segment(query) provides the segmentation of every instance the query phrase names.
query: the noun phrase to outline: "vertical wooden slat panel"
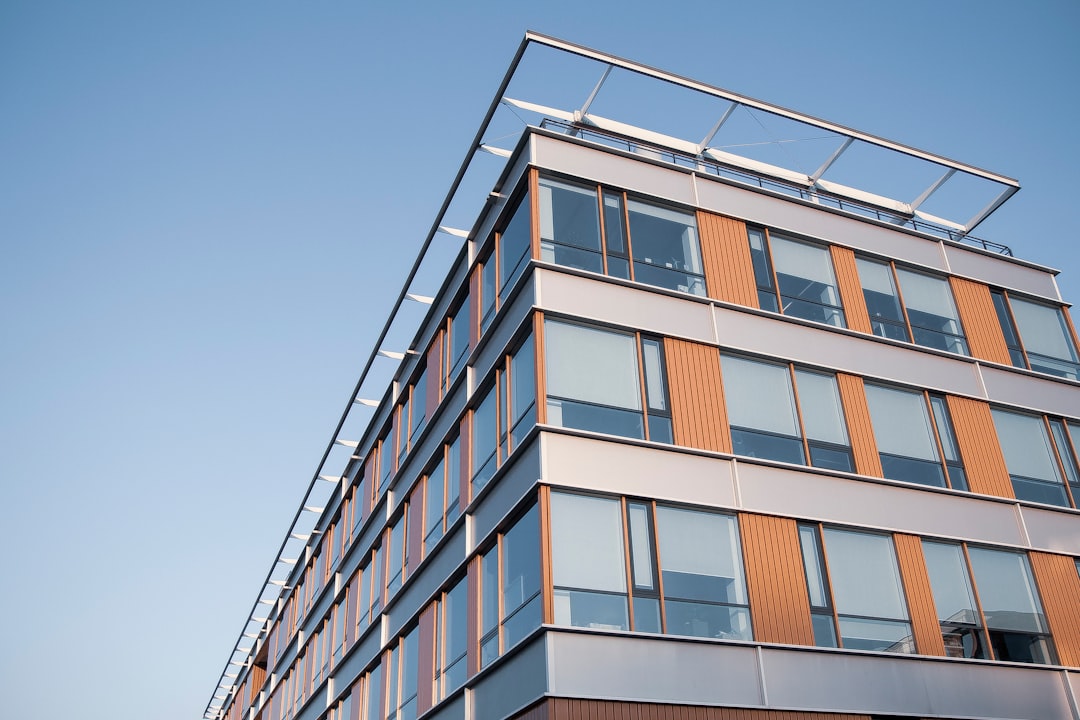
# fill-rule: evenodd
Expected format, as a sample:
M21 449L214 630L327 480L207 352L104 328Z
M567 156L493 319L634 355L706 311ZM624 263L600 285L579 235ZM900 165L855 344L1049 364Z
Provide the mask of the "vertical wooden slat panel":
M850 249L833 245L830 249L848 328L865 333L873 333L857 269L854 252Z
M738 516L745 560L749 599L755 639L761 641L805 645L814 645L811 616L799 542L797 524L791 519L744 513Z
M546 392L545 336L544 317L542 312L537 311L534 315L533 320L534 350L534 366L536 374L536 385L535 389L537 401L537 424L543 424L547 422L546 407L547 407Z
M414 488L410 495L407 510L407 535L408 561L406 567L406 574L411 576L420 562L423 550L424 504L425 498L424 485L421 481Z
M433 695L436 652L436 603L432 602L420 615L418 626L418 653L417 714L421 714L431 708L434 700Z
M854 455L856 471L860 474L881 477L883 473L874 435L862 377L837 372L836 378L847 422L848 430Z
M699 210L697 216L703 261L709 297L754 308L758 307L756 286L754 278L748 238L745 223L733 219Z
M385 718L386 714L385 710L387 706L387 692L391 670L390 661L391 651L388 650L383 653L381 660L381 674L379 686L375 687L369 688L369 693L377 693L379 713L379 720ZM372 720L370 717L365 720Z
M964 464L970 491L1007 498L1015 497L1003 454L999 444L989 405L984 401L954 396L946 396L947 403L959 449Z
M469 564L467 570L467 650L466 661L468 678L479 672L480 615L481 607L480 583L481 577L480 558L475 556Z
M1045 613L1058 655L1060 664L1071 667L1080 667L1080 579L1073 557L1032 551L1029 555Z
M539 187L538 183L539 173L536 168L530 168L528 180L530 207L530 258L535 259L540 259L540 228Z
M359 678L354 683L351 689L351 701L349 720L359 720L362 715L363 688L364 684Z
M972 356L983 360L1010 365L1011 361L1009 352L1002 329L995 310L989 287L981 283L957 277L950 277L949 280Z
M906 596L917 652L924 655L946 656L944 644L938 620L920 538L916 536L904 534L895 534L894 538L901 577Z
M714 347L672 338L663 338L669 379L674 440L676 444L720 452L730 453L732 449L724 402L719 351Z

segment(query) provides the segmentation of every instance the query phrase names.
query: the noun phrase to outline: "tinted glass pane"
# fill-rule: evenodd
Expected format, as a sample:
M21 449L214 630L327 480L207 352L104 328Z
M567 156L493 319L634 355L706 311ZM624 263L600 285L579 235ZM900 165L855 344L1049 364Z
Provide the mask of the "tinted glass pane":
M800 370L796 370L796 380L805 434L808 439L839 445L848 445L848 440L841 403L834 376Z
M672 508L658 507L657 512L657 532L665 596L705 600L726 603L746 604L746 594L735 520L728 516Z
M752 264L756 283L759 288L773 289L773 281L765 243L765 236L762 230L752 228L747 228L751 254ZM763 309L776 311L776 297L772 296L772 307L762 304Z
M770 233L770 244L772 251L772 258L783 306L782 313L841 327L845 326L839 295L829 253L825 248L794 241Z
M866 384L865 389L876 441L881 458L884 474L887 478L940 486L945 485L943 472L925 397L920 393Z
M905 341L909 341L906 324L895 287L891 265L858 258L856 262L859 276L873 331L877 335Z
M948 282L942 278L925 275L898 268L897 273L915 343L955 353L967 354L967 348L959 318Z
M1069 378L1076 379L1080 370L1076 350L1060 309L1012 297L1010 302L1020 335L1032 369Z
M467 622L468 618L466 581L462 580L458 582L451 591L446 594L443 606L444 662L450 664L466 654L467 648Z
M994 409L992 414L998 437L1016 493L1018 498L1065 505L1065 497L1060 474L1042 418Z
M539 592L540 586L540 541L536 509L534 505L504 536L502 545L503 555L502 571L503 575L503 605L504 617L529 600L531 596Z
M845 617L841 616L839 620L839 629L843 648L884 652L915 653L914 642L909 624L904 622Z
M632 558L632 570L635 588L651 590L655 589L655 583L653 573L653 560L652 537L649 531L648 506L631 503L628 507L629 527L631 541L630 546Z
M701 259L694 215L669 208L652 205L629 199L627 203L630 239L635 265L635 280L672 289L704 296L705 292Z
M527 193L521 200L510 223L501 234L499 247L500 257L500 296L505 297L516 280L523 272L527 264L530 247L530 239L531 217L529 207L530 200Z
M1048 632L1026 557L1022 554L978 548L968 548L976 587L988 628L1000 630L1011 630L1031 632Z
M729 421L733 427L745 428L799 438L800 434L789 371L786 366L760 362L732 356L722 355L722 371Z
M808 589L810 605L815 608L828 608L827 585L823 572L823 565L818 544L816 529L806 526L800 526L799 531L800 543Z
M541 239L559 244L568 245L599 252L601 247L600 242L598 207L595 188L581 187L543 178L539 182L540 200L540 223Z
M491 389L475 410L473 415L472 434L472 452L473 482L476 490L482 487L491 477L496 469L495 454L497 439L496 393Z
M535 356L532 338L530 336L514 354L511 360L511 412L512 434L515 446L535 423L535 403L536 385Z
M667 619L667 630L669 634L727 639L748 640L752 639L749 613L745 608L711 604L669 600L665 604Z
M629 620L626 594L599 593L576 590L567 590L556 588L553 595L555 623L561 625L612 630L629 630Z
M967 568L961 547L957 545L928 542L924 540L922 546L938 617L941 622L978 624L978 615L970 585Z
M839 614L906 620L907 615L900 578L891 540L888 536L852 532L826 528L823 537L836 608Z
M452 319L450 327L450 339L449 343L450 353L450 371L447 376L452 380L464 365L468 350L469 340L468 313L469 303L467 297Z
M545 327L546 384L549 396L638 411L642 408L641 401L635 336L547 320Z
M626 593L624 546L621 513L621 504L618 500L560 493L551 493L551 533L553 574L555 586Z

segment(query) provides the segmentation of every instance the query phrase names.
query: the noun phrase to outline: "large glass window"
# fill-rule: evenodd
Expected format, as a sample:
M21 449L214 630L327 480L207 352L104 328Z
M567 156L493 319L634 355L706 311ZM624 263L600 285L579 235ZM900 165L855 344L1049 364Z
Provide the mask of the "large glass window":
M498 434L497 411L498 393L493 385L473 412L472 423L472 485L475 492L484 487L494 474L497 467L497 448Z
M978 599L982 608L994 658L998 660L1052 664L1056 661L1045 618L1027 559L1024 554L971 547L969 554Z
M550 424L662 442L671 442L671 426L663 364L662 345L658 340L626 333L549 320L545 324L547 420ZM646 385L647 408L642 408L642 382ZM639 362L639 347L645 368L643 376Z
M470 335L469 330L469 302L467 296L461 302L451 318L447 326L447 338L445 343L446 355L444 366L447 370L443 380L443 396L448 390L450 385L464 366L468 355Z
M1063 309L1009 295L1001 291L992 291L996 312L1009 349L1013 365L1074 380L1080 378L1080 360Z
M656 507L657 531L667 634L746 640L753 639L737 527L734 518L724 515L666 507Z
M694 213L629 197L618 191L566 183L548 178L540 178L540 202L541 260L701 296L706 296L705 281Z
M481 639L480 655L481 667L486 665L519 642L541 623L541 597L540 540L537 509L535 505L505 533L499 536L496 544L481 557Z
M435 673L435 699L440 700L451 694L464 684L467 677L467 630L468 618L467 587L466 580L462 579L450 590L443 595L436 608L436 650Z
M951 657L974 658L989 658L987 643L970 581L966 556L961 545L924 541L922 546L936 610L942 633L946 654Z
M748 227L748 236L760 308L839 327L846 327L845 319L829 251L823 247L794 240L763 229Z
M531 246L531 219L529 195L526 193L519 201L512 218L507 225L498 235L499 261L499 302L504 302L518 279L523 273L528 264Z
M554 615L556 624L581 627L628 630L629 623L624 543L620 500L554 493L551 497L552 562L554 573Z
M508 405L509 411L508 424L511 441L510 451L520 443L536 421L536 384L535 353L532 336L529 336L512 354L509 363L510 384Z
M735 454L805 464L808 456L812 466L851 472L854 466L840 399L834 376L778 364L722 355L722 367L727 407Z
M387 720L415 720L418 683L418 629L414 626L391 651L387 689Z
M913 654L915 650L892 540L888 536L807 525L801 525L800 533L815 631L815 643L823 646L838 638L837 646L844 648ZM831 597L836 624L835 629L827 627L829 623L827 612Z
M877 261L859 257L856 262L862 288L874 334L960 354L968 354L967 344L949 284L945 278L914 272L887 262Z
M944 398L920 392L867 384L865 390L884 477L926 485L967 490L966 478Z
M1061 470L1043 417L1011 412L995 408L991 411L1016 498L1062 506L1069 506Z

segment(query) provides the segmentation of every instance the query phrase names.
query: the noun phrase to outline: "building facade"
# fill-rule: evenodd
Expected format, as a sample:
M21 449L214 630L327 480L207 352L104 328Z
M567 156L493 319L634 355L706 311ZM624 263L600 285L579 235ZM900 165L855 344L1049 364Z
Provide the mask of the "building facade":
M380 401L349 400L371 415L361 438L333 438L348 453L337 475L322 463L316 483L329 489L306 534L289 531L296 557L280 555L205 716L233 720L414 720L418 718L653 718L846 720L850 718L1080 718L1080 368L1076 333L1050 269L1014 258L1003 247L971 239L966 226L922 215L917 207L802 174L589 115L510 100L505 81L494 104L535 110L547 120L525 128L504 166L448 274ZM844 147L862 141L1001 185L990 212L1017 187L999 176L840 128ZM530 34L509 73L531 43L590 58L621 71L642 72L640 65ZM701 92L704 86L646 69L655 78ZM757 102L724 94L737 107Z

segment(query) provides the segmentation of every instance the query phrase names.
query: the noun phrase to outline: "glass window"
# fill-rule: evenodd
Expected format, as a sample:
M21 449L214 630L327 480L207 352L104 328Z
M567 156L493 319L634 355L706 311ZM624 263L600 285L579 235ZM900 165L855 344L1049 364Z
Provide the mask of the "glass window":
M497 414L497 393L492 386L474 411L472 421L472 484L474 493L484 487L494 474L497 467L497 443L498 437Z
M539 182L540 202L540 224L541 260L599 273L603 273L603 258L601 252L600 230L596 189L564 183L547 178L541 178Z
M554 615L556 624L594 628L628 630L629 623L621 505L619 500L558 493L551 493L552 562L554 577Z
M541 624L541 592L540 541L537 509L533 507L517 521L481 559L481 667L485 666L501 654L515 645Z
M654 535L652 528L651 506L644 503L628 502L627 507L627 526L630 537L629 543L631 575L633 591L633 629L643 632L661 633L661 624L659 590L657 579Z
M530 335L514 353L510 360L510 417L509 422L512 447L516 447L536 422L536 385L535 354L533 340Z
M1064 485L1045 424L1041 417L1009 412L995 408L991 411L1016 498L1062 506L1068 506Z
M467 677L467 628L468 614L466 581L462 579L449 591L444 594L436 614L438 646L436 661L436 676L435 695L437 700L443 699L463 685Z
M468 298L465 298L454 314L448 326L448 339L446 344L448 355L446 365L449 370L446 377L444 392L456 377L464 366L468 355L469 345L469 305Z
M1003 332L1012 364L1017 367L1024 368L1028 367L1026 360L1012 316L1003 292L998 289L991 292L996 314Z
M642 202L632 199L627 200L627 214L629 221L629 233L634 265L633 276L635 281L701 296L706 295L702 264L696 229L696 220L693 214Z
M967 345L948 281L943 278L913 272L897 267L897 275L904 300L913 340L916 344L960 354L968 354Z
M769 233L768 239L783 314L841 327L846 327L830 255L826 248L793 240Z
M706 296L704 273L694 214L666 206L626 197L623 192L603 189L602 215L597 188L571 184L542 177L539 183L541 259L548 262L701 296Z
M1074 420L1049 419L1052 434L1065 472L1067 483L1071 491L1074 507L1080 497L1080 466L1078 466L1076 450L1080 441L1080 423Z
M734 518L718 514L663 507L656 509L658 540L668 634L744 640L752 640L752 633L737 528Z
M392 595L402 586L404 578L404 568L406 563L404 543L405 539L406 514L402 514L394 523L391 528L386 554L387 558L387 579L386 584L388 597Z
M644 438L642 408L636 345L633 335L547 320L545 327L546 382L547 390L547 419L550 424L640 438Z
M444 462L441 458L428 475L425 488L425 536L424 543L425 553L429 552L443 535L444 529L443 525L446 502L446 483Z
M865 389L876 441L885 478L941 487L946 487L945 477L926 399L922 393L867 384Z
M647 426L648 439L656 442L673 443L673 433L671 415L666 386L666 370L664 364L663 346L660 340L642 336L641 342L648 417Z
M800 544L807 584L812 623L812 627L815 645L821 647L837 647L838 645L827 576L818 533L816 526L799 525Z
M826 528L822 534L838 625L841 646L845 648L890 652L911 653L915 651L898 568L891 538L881 535Z
M891 264L873 261L863 258L857 258L856 263L865 302L867 306L873 333L878 336L890 338L907 342L911 341L905 317L898 296Z
M390 428L387 428L382 437L379 444L379 455L380 477L379 483L376 489L375 497L379 499L389 486L389 481L392 476L395 469L394 461L395 457L393 452L394 438Z
M790 366L721 355L725 395L735 454L764 458L805 465L808 450L811 466L851 472L855 470L835 376L799 369L794 370L798 391L798 405ZM800 410L805 427L801 427Z
M412 404L410 423L411 427L409 434L409 447L423 428L426 420L427 390L428 375L426 367L418 377L411 390Z
M531 245L531 217L529 196L527 192L520 200L512 218L505 229L499 234L499 293L500 303L504 301L520 276L528 265Z
M947 656L966 658L988 658L986 641L971 585L963 548L959 545L932 542L923 540L922 547Z
M968 548L977 593L984 615L992 649L996 660L1052 664L1056 662L1046 623L1026 556L1022 554L979 548Z
M764 229L749 227L747 229L751 253L752 265L756 283L759 308L773 312L779 312L779 306L776 293L772 266L769 257Z
M396 466L401 467L403 459L407 454L409 446L410 414L409 388L407 386L404 390L405 400L399 408L398 420L396 424L397 432L397 441L396 439L397 453Z
M366 690L367 697L365 718L369 719L374 719L383 717L382 710L379 705L382 697L382 665L380 663L375 665L367 675Z
M1030 369L1076 380L1080 374L1080 361L1062 310L1058 308L1010 296L1009 301Z
M496 261L494 252L489 252L488 256L481 261L482 265L480 271L480 318L479 327L481 336L490 325L494 318L496 310Z

